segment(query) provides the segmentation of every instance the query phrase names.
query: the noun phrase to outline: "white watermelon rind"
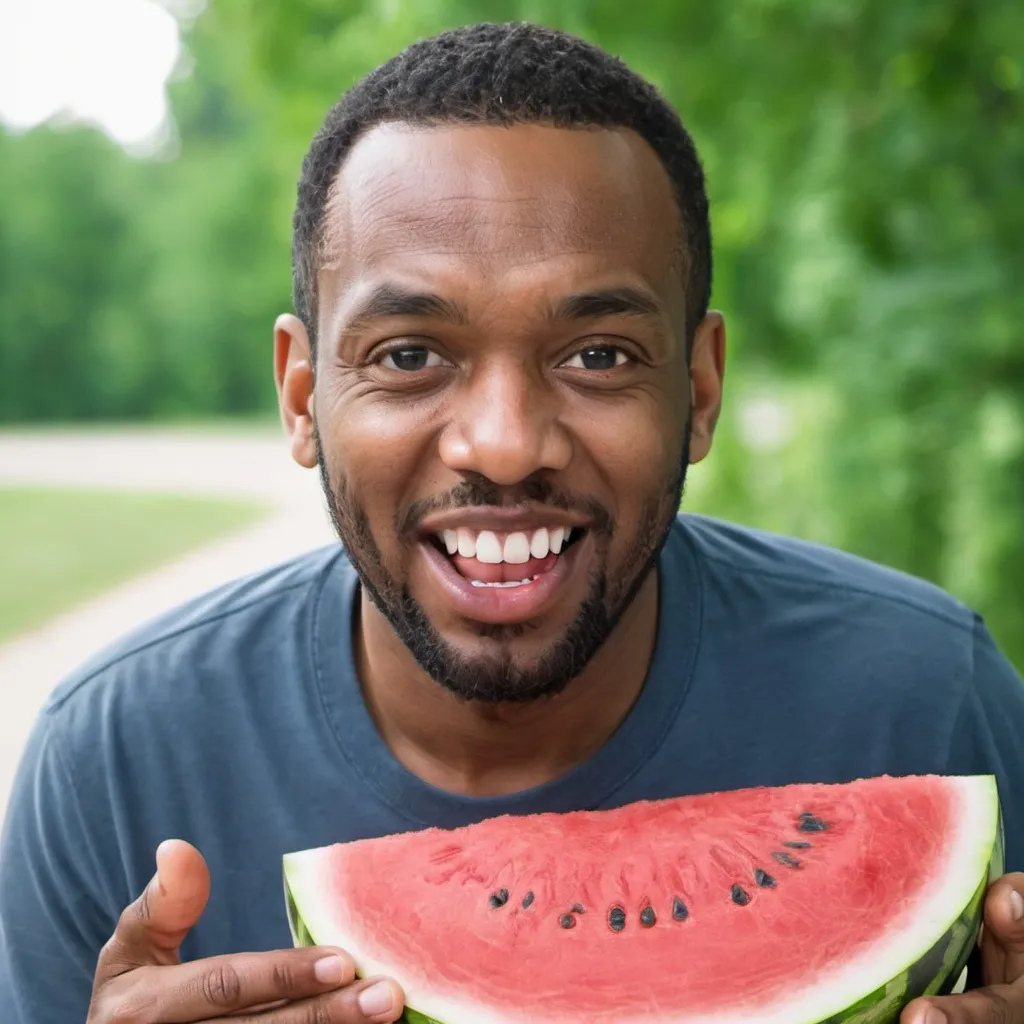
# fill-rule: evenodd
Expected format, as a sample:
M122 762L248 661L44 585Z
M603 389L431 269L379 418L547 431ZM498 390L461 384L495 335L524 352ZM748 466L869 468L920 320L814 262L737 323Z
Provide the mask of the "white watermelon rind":
M685 1018L685 1024L888 1024L898 1019L900 1009L916 996L950 991L959 978L976 942L987 884L1002 873L1002 825L996 780L993 776L944 777L942 782L960 792L960 808L951 815L959 826L949 845L945 864L938 867L931 898L913 908L913 921L821 981L789 994L784 1001L743 1010L742 1022L727 1013ZM388 975L401 982L402 966L359 954L361 944L323 904L316 873L303 870L303 851L284 857L284 882L289 925L295 945L327 944L346 948L360 964L360 976ZM413 999L430 1012L409 1008L405 1018L413 1024L522 1024L521 1013L511 1018L498 1008L444 995L413 993ZM922 979L920 969L937 961L935 972ZM672 1024L672 1018L663 1017L661 1024Z

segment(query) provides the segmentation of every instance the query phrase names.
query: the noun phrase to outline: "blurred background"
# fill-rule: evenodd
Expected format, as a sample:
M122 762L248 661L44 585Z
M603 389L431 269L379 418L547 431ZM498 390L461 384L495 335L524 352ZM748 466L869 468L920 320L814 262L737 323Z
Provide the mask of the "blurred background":
M707 165L716 249L715 301L732 326L728 400L713 457L692 474L688 508L835 545L935 581L982 611L1005 650L1024 669L1024 7L1018 0L644 0L96 0L0 0L0 720L9 764L26 723L58 676L134 621L213 582L330 537L313 480L292 467L277 427L269 348L274 315L290 307L290 219L300 159L328 107L353 80L417 37L473 20L531 19L572 30L619 54L664 89L692 131Z

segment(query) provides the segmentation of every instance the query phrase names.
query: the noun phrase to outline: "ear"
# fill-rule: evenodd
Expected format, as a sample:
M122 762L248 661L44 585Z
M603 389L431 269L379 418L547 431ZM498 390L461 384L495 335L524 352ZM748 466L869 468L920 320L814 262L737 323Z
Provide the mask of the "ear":
M292 457L304 468L314 468L317 463L314 435L314 372L309 337L305 325L293 314L283 314L276 320L274 338L274 373L282 422L291 443Z
M695 464L706 458L710 451L714 434L721 411L726 355L726 336L724 319L721 313L711 310L696 331L691 354L690 367L690 405L691 429L690 462Z

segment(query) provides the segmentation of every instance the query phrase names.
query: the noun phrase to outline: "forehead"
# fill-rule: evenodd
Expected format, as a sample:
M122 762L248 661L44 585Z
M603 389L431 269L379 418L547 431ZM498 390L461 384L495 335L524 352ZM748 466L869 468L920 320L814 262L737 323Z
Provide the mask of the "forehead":
M416 127L389 123L371 130L352 148L336 180L326 210L321 258L321 295L325 297L355 280L380 277L389 271L421 273L440 268L494 281L520 269L587 278L624 274L641 278L656 291L682 287L677 262L679 219L669 178L656 155L638 135L627 130L565 129L537 125Z

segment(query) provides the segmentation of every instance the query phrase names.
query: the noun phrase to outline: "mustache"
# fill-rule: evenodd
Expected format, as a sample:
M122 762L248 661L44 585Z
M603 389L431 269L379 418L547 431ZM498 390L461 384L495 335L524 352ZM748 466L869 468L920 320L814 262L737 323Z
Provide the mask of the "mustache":
M528 505L532 507L544 506L584 516L591 521L595 532L609 539L614 533L614 519L607 508L592 497L572 494L558 488L549 480L541 476L528 478L513 487L499 486L481 475L469 474L466 478L446 493L413 502L400 511L396 518L396 532L403 541L413 539L419 533L419 524L429 515L461 508L497 507L506 508Z

